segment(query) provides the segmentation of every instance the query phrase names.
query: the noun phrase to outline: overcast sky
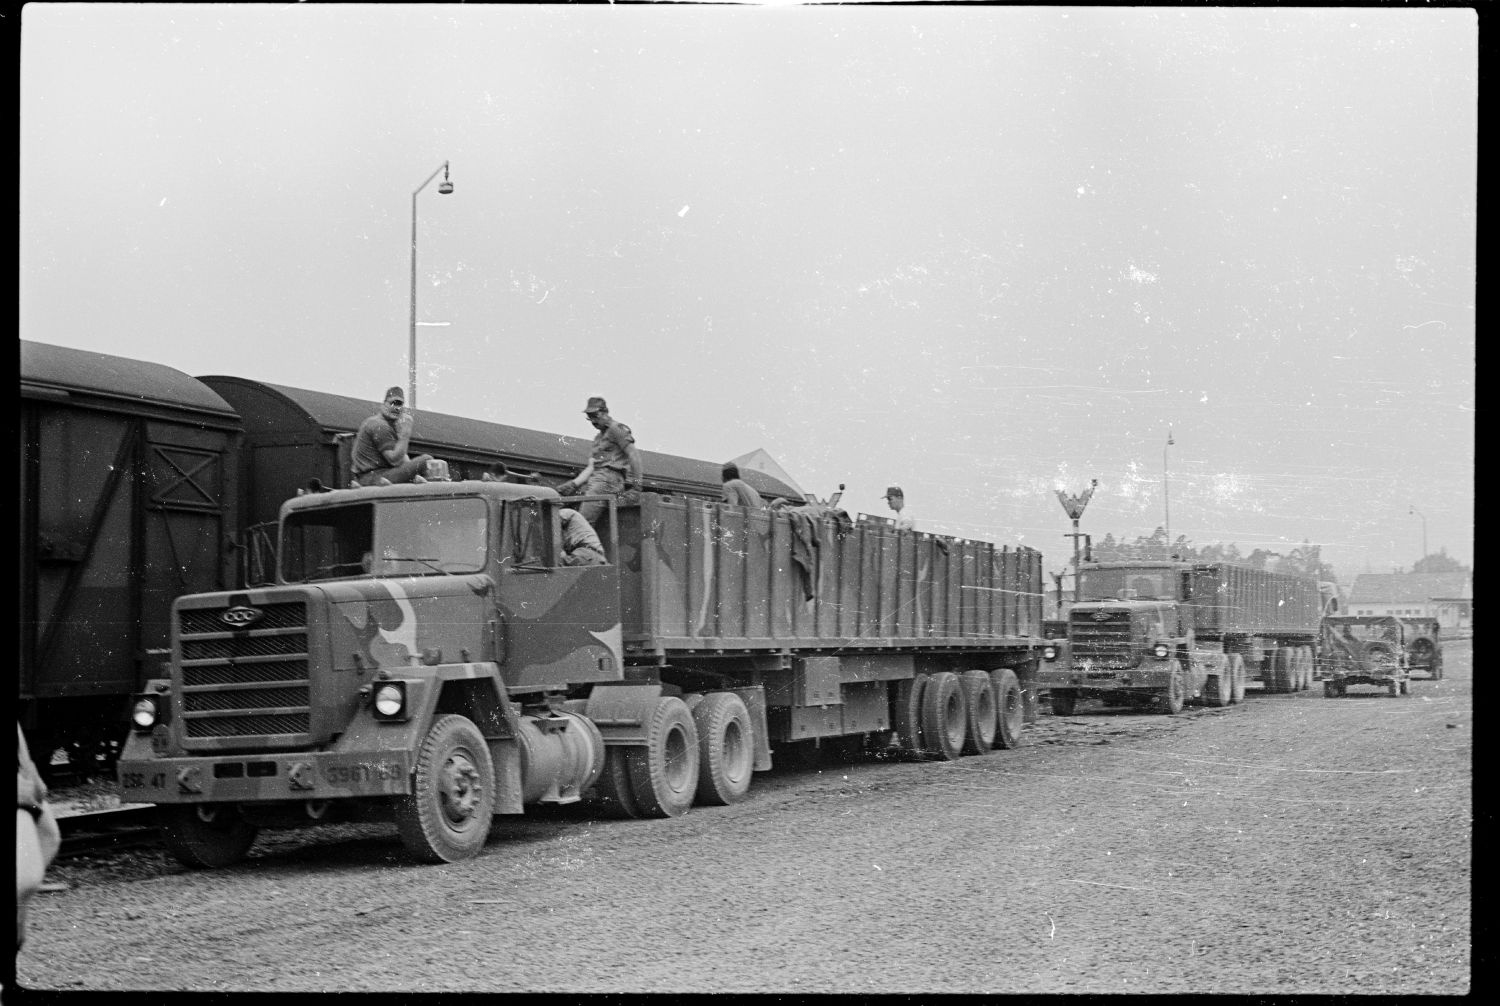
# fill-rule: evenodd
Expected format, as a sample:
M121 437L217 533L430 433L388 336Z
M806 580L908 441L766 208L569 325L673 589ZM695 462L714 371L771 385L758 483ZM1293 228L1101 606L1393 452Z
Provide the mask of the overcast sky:
M1477 21L1471 10L923 7L112 5L31 3L22 9L20 337L158 362L194 375L227 374L371 399L407 378L412 191L447 160L455 193L418 196L418 313L419 327L418 413L431 410L584 437L586 397L601 394L646 448L719 462L763 446L804 488L825 496L843 482L850 510L884 514L883 488L900 483L921 529L1039 547L1054 571L1072 554L1055 488L1076 492L1099 480L1082 529L1132 538L1163 524L1166 463L1172 535L1285 551L1309 539L1348 583L1356 573L1408 566L1428 547L1473 562Z

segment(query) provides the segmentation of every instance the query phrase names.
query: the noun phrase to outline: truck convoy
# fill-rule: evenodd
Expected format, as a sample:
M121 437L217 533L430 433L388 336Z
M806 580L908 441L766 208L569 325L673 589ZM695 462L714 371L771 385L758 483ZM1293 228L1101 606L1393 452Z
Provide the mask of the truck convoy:
M1169 714L1177 714L1189 701L1218 707L1243 701L1247 680L1258 679L1269 692L1307 690L1316 676L1315 657L1325 602L1317 580L1223 563L1205 564L1159 561L1151 562L1081 562L1077 597L1068 614L1065 637L1046 641L1037 687L1048 690L1054 715L1072 715L1078 701L1092 697L1115 703L1154 704Z
M356 819L393 819L405 848L422 862L454 862L481 851L495 815L592 798L620 816L675 817L696 803L727 804L745 798L754 771L769 769L773 753L837 738L866 738L947 759L1013 745L1034 709L1035 666L1041 651L1041 559L1037 551L840 520L811 508L765 510L653 495L609 511L597 527L610 561L601 567L564 565L558 510L579 501L538 486L461 480L309 493L280 506L277 580L268 586L182 596L172 606L170 657L133 703L132 728L118 762L122 801L159 804L169 848L185 865L214 868L243 859L261 829Z

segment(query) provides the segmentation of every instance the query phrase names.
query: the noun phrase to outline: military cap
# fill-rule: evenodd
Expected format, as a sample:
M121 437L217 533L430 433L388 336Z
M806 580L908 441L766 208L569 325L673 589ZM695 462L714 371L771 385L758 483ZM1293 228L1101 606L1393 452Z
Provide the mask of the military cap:
M606 401L601 397L594 396L589 398L585 410L585 415L590 415L599 412L604 412L608 411Z
M886 499L893 496L901 496L904 498L903 490L898 486L893 485L887 488L885 495Z
M402 388L398 386L391 386L385 393L383 401L389 401L393 399L400 400L404 405L405 394Z

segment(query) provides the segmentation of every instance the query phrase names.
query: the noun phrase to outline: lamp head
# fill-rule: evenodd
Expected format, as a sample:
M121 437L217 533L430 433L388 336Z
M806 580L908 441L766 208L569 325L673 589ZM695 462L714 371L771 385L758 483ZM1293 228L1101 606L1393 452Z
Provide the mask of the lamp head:
M449 179L448 174L448 165L445 161L444 168L444 179L439 185L438 190L439 194L452 194L454 187Z

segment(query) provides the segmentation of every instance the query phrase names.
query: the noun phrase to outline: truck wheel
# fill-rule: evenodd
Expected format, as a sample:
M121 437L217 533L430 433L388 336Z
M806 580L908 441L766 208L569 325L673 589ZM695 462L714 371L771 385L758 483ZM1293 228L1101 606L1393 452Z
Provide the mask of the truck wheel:
M1271 667L1271 691L1278 693L1289 693L1294 691L1294 681L1292 665L1292 653L1290 647L1277 647L1273 653Z
M611 816L621 818L639 818L644 817L631 791L628 765L625 760L626 748L617 746L606 748L605 766L595 786L594 796L598 804Z
M966 738L962 749L964 754L979 754L987 752L993 748L998 727L998 720L994 694L989 672L981 670L970 670L962 673L961 682L965 697L968 715Z
M1334 682L1330 680L1326 680L1324 683L1324 694L1325 698L1332 698L1336 696L1337 692Z
M472 721L462 715L450 714L439 717L430 727L417 754L412 793L393 799L395 820L402 843L414 858L427 863L456 862L477 856L487 840L494 812L496 785L492 759L487 742Z
M1313 650L1310 646L1301 647L1303 674L1303 690L1311 690L1315 684L1316 672Z
M922 733L927 752L948 760L956 760L962 752L968 724L968 714L963 687L958 675L949 670L931 674L922 695Z
M911 679L898 682L895 692L893 723L902 749L914 753L924 750L921 732L922 708L922 692L928 680L928 675L918 674Z
M1411 682L1409 678L1408 679L1404 679L1399 682L1399 695L1411 695Z
M1186 688L1183 669L1179 666L1173 669L1168 688L1161 696L1164 710L1168 715L1175 715L1181 713L1185 705L1186 693Z
M1387 689L1390 696L1395 698L1398 694L1398 683L1394 678L1387 683Z
M723 806L738 802L747 794L753 773L754 755L754 739L749 713L742 699L734 692L716 692L706 696L692 711L698 737L700 770L696 790L698 803Z
M1077 697L1075 692L1064 689L1055 689L1050 691L1049 698L1051 709L1053 715L1066 717L1073 716L1076 709Z
M633 796L643 815L649 817L674 817L686 813L692 804L700 772L699 743L692 715L680 698L665 696L658 699L647 724L647 742L645 746L632 746L624 748Z
M994 683L998 716L997 747L1011 749L1018 746L1024 727L1024 706L1018 678L1010 668L1001 668L991 672L991 677Z
M1230 656L1232 668L1231 678L1232 692L1231 703L1236 704L1243 703L1245 699L1247 670L1242 655L1237 653Z
M258 828L244 820L234 806L223 804L194 804L162 806L162 834L168 850L183 865L196 869L225 867L242 861L258 835Z

